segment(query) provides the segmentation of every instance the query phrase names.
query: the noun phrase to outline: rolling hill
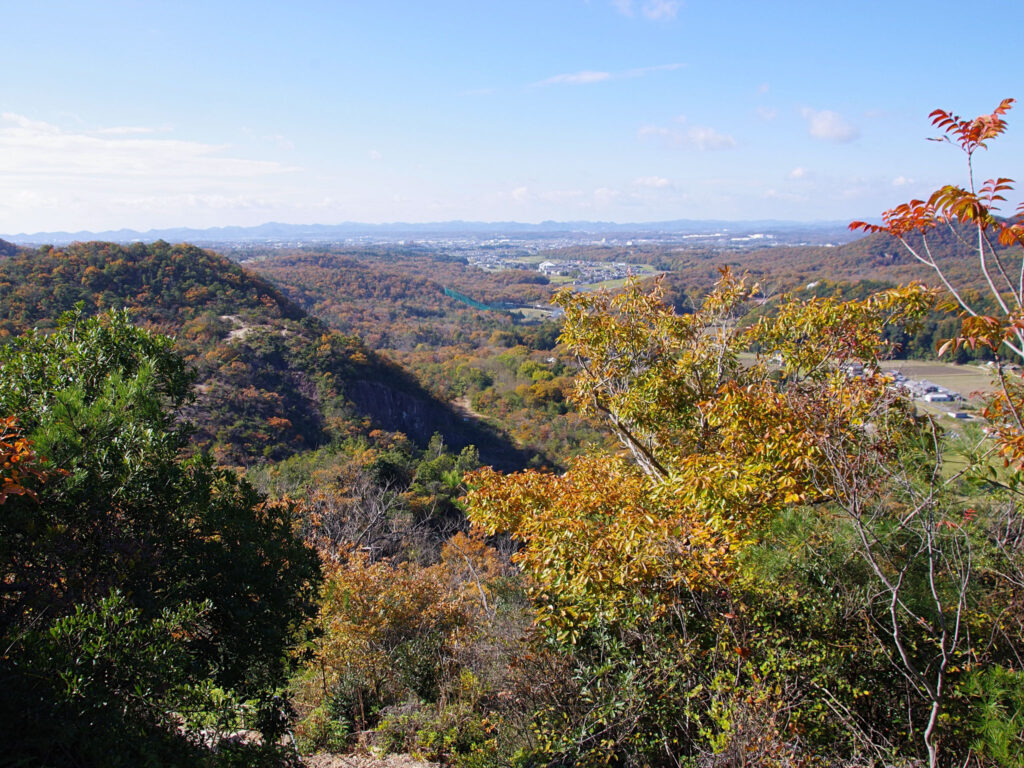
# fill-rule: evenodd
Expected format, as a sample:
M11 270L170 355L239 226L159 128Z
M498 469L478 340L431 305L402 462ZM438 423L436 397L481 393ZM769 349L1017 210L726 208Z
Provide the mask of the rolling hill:
M529 457L518 452L501 433L459 413L426 392L400 366L368 349L357 337L333 332L269 283L217 254L188 245L173 245L160 241L151 244L75 243L63 248L16 249L0 261L0 339L34 327L44 331L53 327L61 313L77 308L86 314L127 307L137 323L175 337L179 349L196 372L196 399L186 415L197 424L196 445L212 450L219 463L242 466L275 459L376 429L402 432L423 445L438 431L453 448L476 444L484 461L501 467L521 467Z

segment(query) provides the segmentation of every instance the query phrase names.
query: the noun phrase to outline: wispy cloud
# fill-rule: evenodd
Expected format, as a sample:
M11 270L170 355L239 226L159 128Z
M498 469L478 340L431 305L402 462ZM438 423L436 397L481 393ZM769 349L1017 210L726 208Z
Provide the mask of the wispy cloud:
M291 169L273 161L243 159L226 156L227 146L172 139L137 138L129 134L119 133L99 135L67 130L14 113L1 113L0 118L0 173L36 176L69 176L96 175L106 177L188 178L198 176L248 176L280 173Z
M61 218L108 219L115 215L122 221L134 214L152 212L159 215L183 206L213 209L261 207L277 190L281 176L298 169L275 161L234 157L229 146L151 136L162 129L128 126L87 131L66 128L13 113L1 113L0 118L0 198L5 220L29 222L40 215L37 205L61 212Z
M164 133L172 129L170 126L153 127L139 126L114 126L99 129L94 132L100 135L118 135L122 136L133 135L145 135L157 133Z
M801 116L807 121L809 134L814 138L839 143L845 143L855 140L859 135L859 130L834 111L828 110L816 110L809 108L801 109Z
M281 149L290 151L295 149L295 143L287 137L281 134L272 134L264 137L266 140L270 141Z
M241 129L242 133L255 141L262 142L266 142L275 146L280 149L291 151L295 149L295 145L293 141L286 136L278 133L270 134L262 134L244 125ZM169 126L166 130L171 130Z
M678 11L682 4L679 0L647 0L639 5L640 14L645 18L654 21L664 21L674 19L677 15ZM624 16L633 17L637 14L633 0L611 0L611 6Z
M671 182L666 178L655 176L649 176L647 177L641 177L634 180L633 184L640 187L656 189L662 189L671 186Z
M662 20L670 20L675 18L681 5L677 0L650 0L642 5L641 10L643 16L651 20L659 21Z
M701 151L733 149L736 145L736 140L730 135L721 133L715 129L710 127L697 125L686 125L686 118L680 117L675 121L681 125L667 126L650 125L642 126L638 131L638 137L643 138L659 138L669 147L695 149Z
M756 109L759 119L766 121L771 121L777 118L778 112L775 108L760 106Z
M788 178L792 180L797 180L802 179L806 177L808 172L806 168L802 167L797 167L792 170L788 173Z
M584 70L579 72L558 74L532 84L532 87L543 87L555 85L584 85L614 80L636 78L659 72L672 71L682 68L686 65L678 62L651 66L634 68L618 72L614 72L594 70Z
M586 70L575 73L558 74L533 84L538 87L562 84L576 85L596 83L606 81L612 78L612 73L605 71L599 71Z

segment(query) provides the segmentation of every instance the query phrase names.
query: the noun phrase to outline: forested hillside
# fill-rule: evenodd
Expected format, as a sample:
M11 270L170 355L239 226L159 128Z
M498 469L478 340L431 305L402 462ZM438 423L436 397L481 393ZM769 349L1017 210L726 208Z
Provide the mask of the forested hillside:
M401 431L425 445L434 432L441 432L453 446L477 445L494 462L505 465L525 462L495 429L480 426L429 395L399 367L369 350L358 337L332 331L269 283L216 254L195 247L158 242L125 246L109 243L77 243L64 248L25 249L0 262L0 336L10 337L33 327L51 329L62 312L79 307L86 316L107 309L130 308L134 322L176 337L177 349L197 375L196 400L186 413L197 425L196 445L210 448L221 464L242 465L278 459L376 428Z

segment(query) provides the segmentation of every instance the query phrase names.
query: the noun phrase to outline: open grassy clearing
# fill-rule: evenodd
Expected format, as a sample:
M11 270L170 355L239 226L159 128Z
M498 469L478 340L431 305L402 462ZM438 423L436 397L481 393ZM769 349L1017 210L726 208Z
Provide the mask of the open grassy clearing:
M513 261L521 264L538 265L543 262L551 260L548 256L536 254L517 256L508 259L508 261Z

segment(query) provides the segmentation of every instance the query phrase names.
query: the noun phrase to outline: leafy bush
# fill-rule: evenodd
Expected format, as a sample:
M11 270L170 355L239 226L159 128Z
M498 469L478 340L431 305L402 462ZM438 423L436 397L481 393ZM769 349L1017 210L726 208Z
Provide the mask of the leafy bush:
M284 726L272 696L284 678L285 653L298 626L312 610L319 569L316 555L293 536L291 505L268 503L247 484L202 456L183 459L189 431L181 413L190 396L191 377L166 338L132 327L126 313L111 313L94 319L66 315L52 335L30 333L0 348L0 418L14 413L40 459L34 476L21 472L31 492L6 496L0 518L0 635L6 651L0 660L2 727L25 765L152 762L192 764L210 746L199 737L209 716L219 720L227 702L256 701L248 727L262 726L271 755Z

